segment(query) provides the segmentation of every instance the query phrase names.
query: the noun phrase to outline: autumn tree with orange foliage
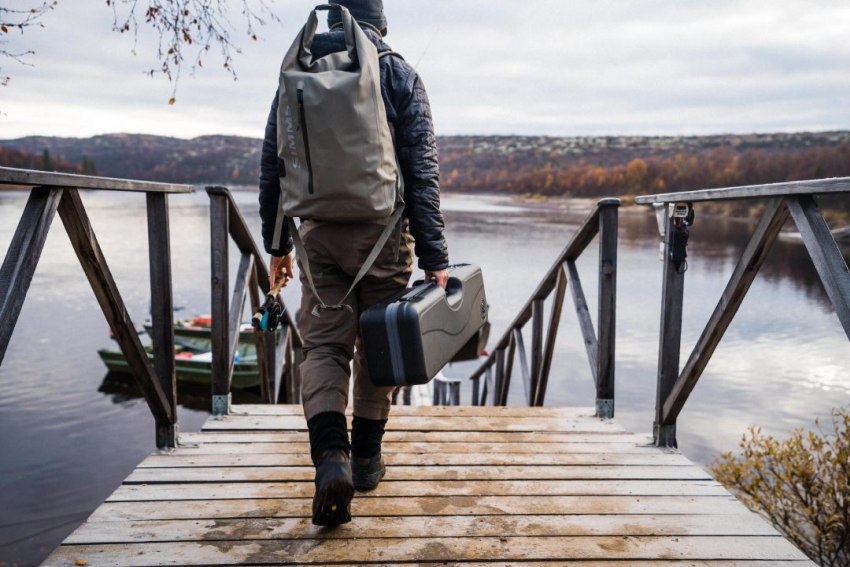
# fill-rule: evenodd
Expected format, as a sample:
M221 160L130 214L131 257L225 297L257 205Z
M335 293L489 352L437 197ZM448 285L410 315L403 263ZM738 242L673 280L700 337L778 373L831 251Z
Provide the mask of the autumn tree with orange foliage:
M678 191L802 180L850 175L850 144L843 143L836 146L776 151L757 149L735 150L729 147L721 147L701 152L681 152L669 157L652 156L633 158L627 163L609 163L593 164L584 159L565 158L551 155L538 156L516 152L506 155L476 153L472 151L441 151L441 163L452 173L441 181L447 191L521 194L534 194L553 197L572 197L595 198L609 196L628 196L658 192ZM723 211L745 216L752 202L725 204ZM837 203L830 206L850 213L850 204Z

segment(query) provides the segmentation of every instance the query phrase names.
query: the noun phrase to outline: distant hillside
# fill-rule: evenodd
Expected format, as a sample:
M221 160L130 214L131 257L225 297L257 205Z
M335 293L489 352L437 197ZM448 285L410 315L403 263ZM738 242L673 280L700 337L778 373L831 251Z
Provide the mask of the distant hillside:
M845 175L850 175L850 131L818 133L727 135L680 137L575 137L453 136L438 138L443 187L450 191L582 196L621 195ZM75 164L105 176L200 184L253 185L257 183L262 140L235 136L204 136L188 140L148 135L114 134L83 138L31 137L0 141L0 147L30 154L37 160L46 148L55 161Z
M99 174L104 176L184 183L254 184L258 178L261 140L232 136L205 136L187 140L160 136L129 134L110 134L85 138L67 138L34 136L11 140L0 141L0 146L40 155L46 147L54 157L82 165L85 157L93 162Z

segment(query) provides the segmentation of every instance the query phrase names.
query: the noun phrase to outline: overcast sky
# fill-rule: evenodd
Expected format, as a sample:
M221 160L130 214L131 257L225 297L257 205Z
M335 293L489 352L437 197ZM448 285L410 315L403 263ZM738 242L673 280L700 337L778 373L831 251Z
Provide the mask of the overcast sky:
M846 0L618 0L384 0L389 24L388 44L417 66L430 94L437 134L525 134L538 135L698 134L850 129L850 3ZM155 65L155 37L143 32L135 56L132 37L111 32L112 14L103 0L60 0L58 7L43 20L46 27L13 37L9 48L34 49L33 68L2 61L3 73L13 76L10 85L0 89L0 139L31 135L87 136L101 133L130 132L188 137L219 133L260 137L276 86L279 62L317 0L275 0L273 7L283 22L266 25L258 43L234 34L243 52L234 59L239 78L235 83L212 56L197 77L183 76L174 106L167 106L172 87L164 77L150 78L142 73Z

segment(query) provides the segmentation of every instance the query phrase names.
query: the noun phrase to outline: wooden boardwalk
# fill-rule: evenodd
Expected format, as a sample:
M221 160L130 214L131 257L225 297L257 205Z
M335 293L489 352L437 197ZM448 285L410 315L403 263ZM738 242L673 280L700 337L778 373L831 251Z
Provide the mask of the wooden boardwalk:
M416 564L518 566L533 562L541 567L578 563L583 567L670 566L764 567L770 565L813 565L805 556L680 453L650 446L648 437L625 432L616 422L592 417L592 410L569 408L395 406L383 447L390 467L386 478L374 492L355 495L352 523L334 529L318 528L310 523L313 472L310 465L305 421L298 406L237 406L224 419L209 418L201 433L182 434L180 449L147 457L115 492L43 564L64 567L83 559L89 566L118 565Z

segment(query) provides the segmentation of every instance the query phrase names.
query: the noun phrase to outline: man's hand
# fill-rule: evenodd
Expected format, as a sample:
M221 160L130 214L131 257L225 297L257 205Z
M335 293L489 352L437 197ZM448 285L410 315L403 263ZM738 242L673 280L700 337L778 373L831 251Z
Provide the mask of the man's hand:
M432 279L436 280L437 285L438 285L444 289L446 288L448 277L448 273L446 269L434 271L425 270L425 281L431 281Z
M292 253L282 257L278 256L271 256L269 271L269 281L270 289L273 289L277 280L281 277L285 277L285 278L281 287L285 287L287 284L289 279L293 279L294 275L292 263Z

